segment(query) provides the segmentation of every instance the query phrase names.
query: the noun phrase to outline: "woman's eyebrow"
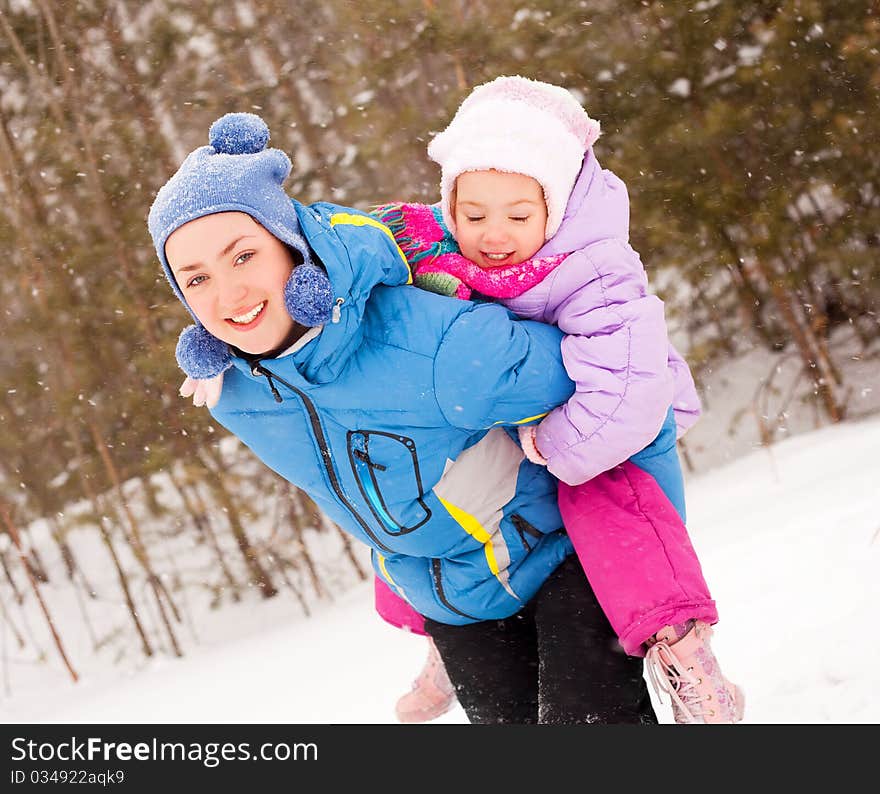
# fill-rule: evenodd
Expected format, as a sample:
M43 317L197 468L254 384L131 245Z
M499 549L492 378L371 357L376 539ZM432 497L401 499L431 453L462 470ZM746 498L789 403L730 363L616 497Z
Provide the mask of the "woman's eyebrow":
M220 253L218 258L225 256L230 253L235 246L242 240L256 235L242 235L237 238L231 241Z
M223 257L230 253L236 245L244 239L256 236L254 235L242 235L232 240L217 256L218 259ZM198 269L205 265L199 261L179 268L176 272L180 273Z

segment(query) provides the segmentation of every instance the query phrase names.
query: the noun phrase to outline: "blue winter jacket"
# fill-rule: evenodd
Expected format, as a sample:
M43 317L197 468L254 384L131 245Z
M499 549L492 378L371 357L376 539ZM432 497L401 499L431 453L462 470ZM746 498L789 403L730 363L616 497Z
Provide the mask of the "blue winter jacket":
M305 491L334 522L371 547L375 572L420 613L443 623L461 624L510 616L519 610L572 549L558 512L555 479L543 468L529 462L504 427L526 422L564 402L574 390L561 362L561 331L549 325L521 320L500 305L471 303L412 288L409 267L386 226L356 210L323 203L307 206L294 202L304 237L329 274L338 306L336 321L326 324L319 335L295 352L253 363L235 356L213 416L281 476Z

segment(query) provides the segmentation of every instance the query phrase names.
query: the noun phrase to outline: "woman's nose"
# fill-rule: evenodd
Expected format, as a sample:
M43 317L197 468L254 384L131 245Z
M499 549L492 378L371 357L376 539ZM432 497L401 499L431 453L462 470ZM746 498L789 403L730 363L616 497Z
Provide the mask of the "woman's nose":
M226 308L233 309L240 308L241 302L246 298L248 291L246 284L242 281L234 277L226 279L221 286L220 295L221 305Z

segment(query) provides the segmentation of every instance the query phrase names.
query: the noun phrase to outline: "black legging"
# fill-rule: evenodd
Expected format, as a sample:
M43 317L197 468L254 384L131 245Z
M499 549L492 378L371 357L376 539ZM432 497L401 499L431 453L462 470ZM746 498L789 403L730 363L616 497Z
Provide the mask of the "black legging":
M570 556L548 579L530 603L514 617L460 626L446 625L429 619L424 622L440 653L459 700L472 724L511 724L658 723L643 676L643 661L624 654L574 554Z

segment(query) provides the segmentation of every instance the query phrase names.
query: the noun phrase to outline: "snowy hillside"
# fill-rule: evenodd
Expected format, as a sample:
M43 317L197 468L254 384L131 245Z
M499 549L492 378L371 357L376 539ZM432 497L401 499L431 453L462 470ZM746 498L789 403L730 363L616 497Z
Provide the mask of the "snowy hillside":
M877 450L880 445L880 419L874 418L800 435L688 480L690 531L721 614L714 645L728 675L743 686L747 699L747 723L880 723L880 698L870 660L880 656L880 637L873 629L880 600L880 518L877 508ZM64 680L55 661L0 701L0 721L13 722L393 723L393 701L406 689L423 662L424 640L388 627L372 613L370 584L359 584L306 621L288 600L233 605L212 616L199 645L180 661L158 660L135 672L98 668L75 686ZM467 722L458 706L438 722ZM660 721L670 721L669 706L659 705Z

